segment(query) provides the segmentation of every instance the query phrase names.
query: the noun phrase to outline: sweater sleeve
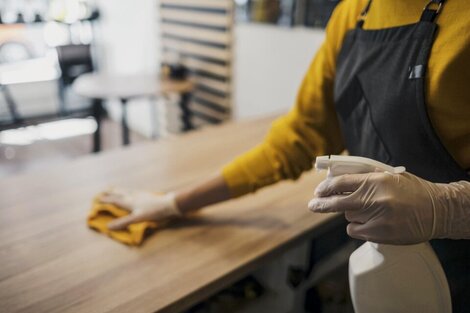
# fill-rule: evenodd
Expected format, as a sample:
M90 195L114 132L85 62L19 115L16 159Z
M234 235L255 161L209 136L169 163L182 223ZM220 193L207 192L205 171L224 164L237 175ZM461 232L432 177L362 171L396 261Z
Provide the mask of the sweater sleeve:
M350 0L345 0L338 5L331 18L326 31L326 39L312 61L300 87L294 106L287 114L274 121L264 141L252 149L236 158L222 169L222 174L234 198L257 190L262 187L272 184L285 179L296 179L305 171L311 169L315 157L319 155L340 153L344 148L343 141L334 107L333 93L336 59L346 31L354 27L359 12L364 1Z

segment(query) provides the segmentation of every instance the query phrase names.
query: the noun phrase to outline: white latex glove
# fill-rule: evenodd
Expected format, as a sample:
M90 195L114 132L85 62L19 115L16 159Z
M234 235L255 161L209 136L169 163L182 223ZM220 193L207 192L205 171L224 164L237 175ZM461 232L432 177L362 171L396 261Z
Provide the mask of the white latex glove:
M409 173L398 174L382 173L368 173L366 174L348 174L326 179L315 189L315 196L309 203L309 208L314 212L345 212L345 217L350 223L347 228L348 234L352 237L377 243L400 244L413 244L423 242L435 238L470 239L470 182L463 181L447 184L432 183Z
M131 214L115 220L108 224L109 229L114 230L121 230L127 228L127 226L133 223L145 221L161 221L181 216L182 214L175 201L175 196L173 193L163 194L159 194L143 191L136 191L113 188L103 193L99 198L101 202L113 204L131 212Z

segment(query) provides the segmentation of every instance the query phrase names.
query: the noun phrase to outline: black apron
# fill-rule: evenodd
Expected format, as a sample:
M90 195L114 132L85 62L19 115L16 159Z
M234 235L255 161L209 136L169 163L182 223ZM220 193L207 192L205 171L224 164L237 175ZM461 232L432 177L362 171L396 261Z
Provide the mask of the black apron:
M462 180L470 180L468 173L460 167L443 145L436 134L428 116L424 96L425 78L429 56L438 27L434 21L445 0L432 0L426 7L418 23L402 26L376 30L363 30L362 26L371 2L366 6L356 28L347 33L338 57L334 93L336 110L346 147L351 155L367 157L395 166L406 166L407 171L429 181L445 183ZM452 298L454 312L470 312L470 240L432 240L431 243L441 262L449 282Z

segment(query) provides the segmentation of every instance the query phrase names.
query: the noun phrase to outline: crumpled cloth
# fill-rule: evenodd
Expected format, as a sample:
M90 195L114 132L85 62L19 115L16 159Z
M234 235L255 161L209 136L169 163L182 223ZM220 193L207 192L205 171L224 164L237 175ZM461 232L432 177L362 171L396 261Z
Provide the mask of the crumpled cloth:
M130 212L115 205L101 202L97 199L95 199L87 219L87 224L90 228L108 236L113 239L125 244L133 246L140 246L146 237L152 233L157 227L157 223L149 221L140 222L129 225L126 230L113 231L108 229L107 224L113 220L130 214Z

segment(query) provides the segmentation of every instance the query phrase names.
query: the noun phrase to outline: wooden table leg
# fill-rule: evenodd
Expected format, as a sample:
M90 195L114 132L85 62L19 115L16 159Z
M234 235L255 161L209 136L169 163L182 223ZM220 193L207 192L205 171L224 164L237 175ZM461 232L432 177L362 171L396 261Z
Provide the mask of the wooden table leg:
M154 96L150 97L149 98L150 112L151 132L151 137L152 139L156 139L159 135L159 125L157 117L157 111L158 99Z
M93 99L92 102L92 114L94 119L95 119L97 127L93 135L93 150L91 150L95 153L100 151L101 149L101 123L103 114L102 99Z
M1 85L0 83L0 89L3 93L4 98L7 104L7 106L10 112L13 122L20 125L23 121L17 109L16 103L13 98L7 86L5 85Z
M126 98L121 98L122 114L122 118L121 122L122 126L122 133L123 145L129 145L130 141L129 134L129 130L127 120L127 105L128 99Z
M190 93L182 93L179 105L182 112L181 114L181 118L183 125L182 130L184 131L188 131L194 129L194 125L193 125L191 120L192 116L192 112L189 108L189 103Z

